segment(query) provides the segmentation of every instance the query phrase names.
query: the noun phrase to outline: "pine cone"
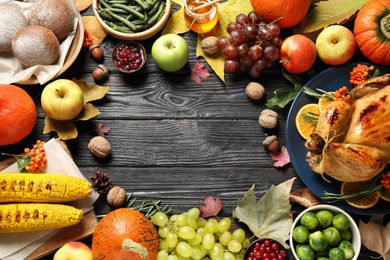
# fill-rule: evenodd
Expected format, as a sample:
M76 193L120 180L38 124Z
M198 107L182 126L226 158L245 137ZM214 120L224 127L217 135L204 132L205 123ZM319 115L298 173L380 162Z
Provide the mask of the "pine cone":
M108 192L112 187L111 183L107 174L104 172L100 170L98 170L95 176L90 176L90 178L92 182L93 189L100 194L107 194Z

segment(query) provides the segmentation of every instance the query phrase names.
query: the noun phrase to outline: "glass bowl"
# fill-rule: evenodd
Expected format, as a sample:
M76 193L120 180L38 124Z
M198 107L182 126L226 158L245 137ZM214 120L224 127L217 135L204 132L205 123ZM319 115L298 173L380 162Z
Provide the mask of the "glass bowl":
M112 62L116 69L124 73L133 73L141 69L144 65L147 57L145 49L142 44L135 41L124 41L119 43L113 48L112 55Z

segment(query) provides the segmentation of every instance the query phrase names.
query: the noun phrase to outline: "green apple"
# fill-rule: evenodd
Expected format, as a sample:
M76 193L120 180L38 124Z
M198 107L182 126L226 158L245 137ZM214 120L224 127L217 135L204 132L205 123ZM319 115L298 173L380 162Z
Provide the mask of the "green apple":
M89 247L85 244L81 242L76 241L72 241L65 244L57 251L56 252L53 258L53 260L93 260L93 253L90 247Z
M182 69L187 62L189 57L189 49L187 43L184 38L178 35L174 34L165 34L157 39L153 44L151 52L153 58L158 67L165 71L170 72L174 72Z
M333 25L327 27L321 31L316 40L316 45L318 56L324 63L335 66L343 64L347 62L354 54L356 47L356 41L353 32L346 27L341 25Z
M70 80L64 79L59 79L50 83L46 86L42 92L41 99L41 103L43 110L46 114L49 117L56 120L71 120L75 118L82 110L84 105L84 96L83 92L77 83Z

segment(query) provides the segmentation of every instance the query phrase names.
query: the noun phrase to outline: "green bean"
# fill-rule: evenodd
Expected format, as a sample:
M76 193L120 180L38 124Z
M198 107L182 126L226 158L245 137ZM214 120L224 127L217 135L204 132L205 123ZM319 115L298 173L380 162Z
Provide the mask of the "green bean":
M132 14L136 16L141 19L145 19L145 16L144 15L133 8L127 6L122 4L113 4L112 7L115 8L115 7L117 8L121 8L123 10L127 11L127 12Z
M148 25L152 25L156 23L159 19L160 20L165 11L165 7L166 3L163 1L161 1L159 5L159 9L158 10L148 21Z
M102 19L108 20L111 21L115 21L116 19L109 14L107 13L106 9L103 9L99 11L98 9L98 12Z
M136 28L131 22L120 16L112 12L108 9L107 10L107 11L110 15L123 23L127 26L132 30L134 31Z
M147 3L146 3L141 0L132 0L141 6L144 10L149 10L152 6Z
M159 3L158 3L154 5L153 8L148 11L148 16L150 17L154 15L157 11L159 8Z
M134 33L134 31L133 31L126 26L120 26L117 24L109 21L105 21L108 25L109 26L113 29L120 32L127 33Z

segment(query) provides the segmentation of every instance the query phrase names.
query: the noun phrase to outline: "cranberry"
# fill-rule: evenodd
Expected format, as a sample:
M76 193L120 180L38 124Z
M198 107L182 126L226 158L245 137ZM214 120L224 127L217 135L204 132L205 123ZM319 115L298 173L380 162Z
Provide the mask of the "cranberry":
M279 259L284 260L286 259L287 253L285 249L281 248L280 244L275 241L267 239L261 243L257 242L254 246L249 255L245 260L255 260L259 259L264 260L275 260Z
M130 72L134 70L138 70L141 66L144 60L143 51L139 46L135 45L128 45L128 43L121 43L114 51L114 63L116 67L123 71Z

